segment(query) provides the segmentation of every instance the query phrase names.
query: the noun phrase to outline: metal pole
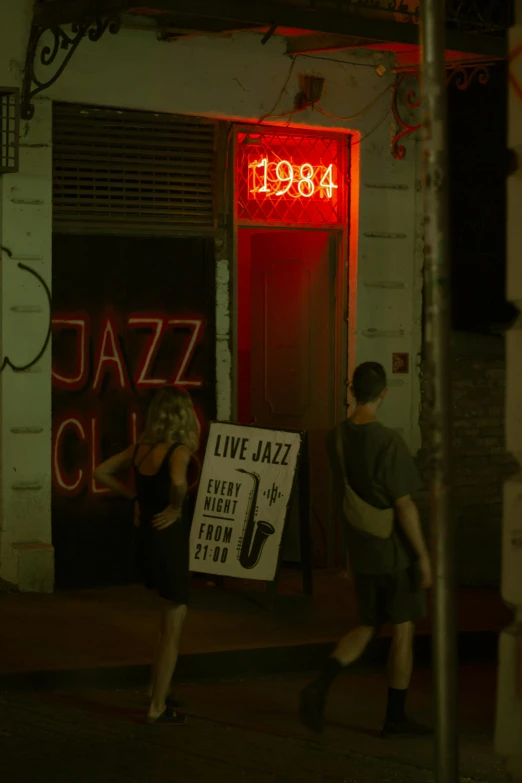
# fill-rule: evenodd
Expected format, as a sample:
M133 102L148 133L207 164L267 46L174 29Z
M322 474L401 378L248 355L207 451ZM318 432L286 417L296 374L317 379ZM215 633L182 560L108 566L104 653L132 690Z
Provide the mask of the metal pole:
M452 517L451 485L451 398L450 341L451 329L448 192L447 128L444 3L440 0L421 0L421 39L422 57L421 82L423 99L425 231L425 273L427 378L431 393L431 451L434 471L431 492L430 519L435 560L433 649L434 657L436 716L436 744L435 769L437 783L458 783L459 773L457 652L454 528Z

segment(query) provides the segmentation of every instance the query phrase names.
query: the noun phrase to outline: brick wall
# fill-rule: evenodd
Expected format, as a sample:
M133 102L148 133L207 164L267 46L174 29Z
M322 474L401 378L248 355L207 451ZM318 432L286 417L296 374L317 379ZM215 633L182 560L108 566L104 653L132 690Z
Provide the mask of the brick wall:
M505 392L505 354L503 337L485 336L454 332L452 361L453 383L454 464L455 486L454 498L455 508L454 519L457 531L457 559L459 584L466 586L483 586L498 585L500 577L501 522L502 516L502 492L504 479L518 470L516 462L505 450L504 427ZM430 464L427 449L427 422L426 409L421 408L422 448L418 456L420 469L427 485L430 475ZM427 493L418 499L423 517L427 517Z

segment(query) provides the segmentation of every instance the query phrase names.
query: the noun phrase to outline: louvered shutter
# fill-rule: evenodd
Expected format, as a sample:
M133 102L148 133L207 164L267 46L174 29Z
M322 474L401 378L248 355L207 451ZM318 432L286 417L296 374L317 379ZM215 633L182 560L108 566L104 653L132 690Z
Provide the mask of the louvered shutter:
M212 232L215 226L215 173L217 122L207 119L173 115L92 107L69 104L53 104L53 225L56 232L164 235L188 234L197 235Z

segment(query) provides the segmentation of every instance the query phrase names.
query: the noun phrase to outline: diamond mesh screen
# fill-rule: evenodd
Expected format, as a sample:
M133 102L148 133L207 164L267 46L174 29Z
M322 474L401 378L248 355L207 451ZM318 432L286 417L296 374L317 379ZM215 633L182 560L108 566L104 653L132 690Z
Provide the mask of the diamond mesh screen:
M346 155L347 141L340 137L297 134L288 132L265 131L238 134L236 170L236 217L239 222L303 225L339 225L346 221Z

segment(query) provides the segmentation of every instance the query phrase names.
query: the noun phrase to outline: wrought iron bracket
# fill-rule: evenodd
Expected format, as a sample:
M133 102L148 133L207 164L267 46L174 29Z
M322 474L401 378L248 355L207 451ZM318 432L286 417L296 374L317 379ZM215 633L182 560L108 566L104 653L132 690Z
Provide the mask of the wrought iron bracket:
M120 31L120 17L110 16L104 17L89 18L67 27L54 24L48 25L42 25L33 19L27 50L25 64L21 95L21 115L23 119L30 120L34 115L34 107L33 102L35 97L53 85L63 73L81 42L85 37L92 42L98 42L107 31L114 35ZM54 68L51 75L47 78L41 78L36 71L37 66L43 69Z
M409 118L402 117L399 104L402 97L402 93L401 88L406 79L413 78L416 82L415 87L407 91L404 101L409 116L414 111L420 108L422 101L420 93L420 85L418 72L412 73L405 72L398 74L392 91L392 110L396 125L396 131L392 141L391 150L394 157L398 160L402 160L406 154L406 147L400 142L404 137L421 129L422 123L412 124Z
M422 100L420 85L420 72L416 70L398 73L392 92L392 110L396 125L396 130L391 143L391 151L394 158L401 160L406 156L406 149L402 141L407 135L414 133L422 127L422 123L415 123L411 121L412 113L421 108ZM488 84L490 73L490 64L486 63L453 65L448 68L446 82L447 86L454 84L459 90L466 91L475 79L482 85ZM404 81L409 78L415 81L414 86L403 95ZM402 112L405 106L406 110L405 116Z

